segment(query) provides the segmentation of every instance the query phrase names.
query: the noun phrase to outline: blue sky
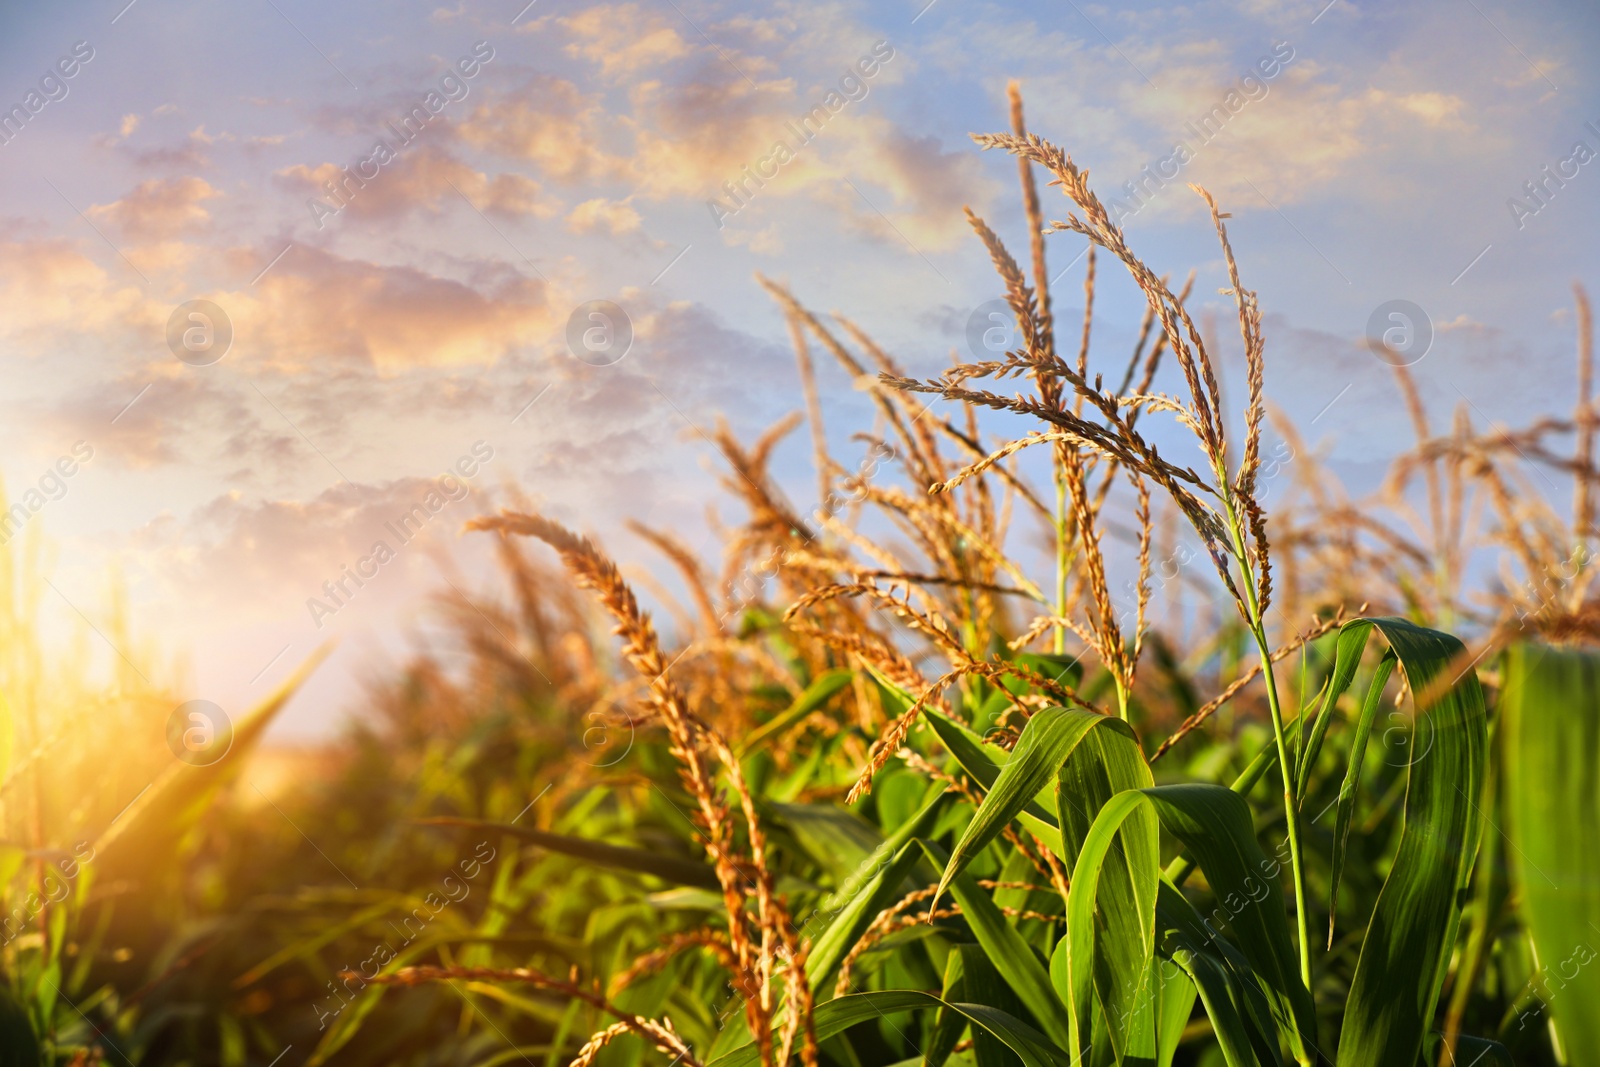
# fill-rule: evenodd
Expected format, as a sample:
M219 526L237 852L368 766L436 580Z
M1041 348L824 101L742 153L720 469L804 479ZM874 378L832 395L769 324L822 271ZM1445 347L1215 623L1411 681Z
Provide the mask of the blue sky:
M937 374L964 345L968 317L1000 291L960 212L968 204L1023 248L1013 161L975 150L967 133L1005 128L1005 82L1021 81L1032 128L1069 150L1108 201L1183 143L1193 156L1125 222L1130 242L1160 271L1199 270L1195 307L1214 309L1233 380L1219 253L1191 180L1221 200L1244 277L1267 313L1268 391L1354 487L1368 487L1410 434L1388 370L1362 341L1376 308L1403 299L1427 314L1433 346L1413 369L1437 419L1464 402L1481 423L1569 408L1573 391L1571 282L1596 283L1600 161L1578 162L1578 142L1600 153L1596 10L1574 4L1442 0L1408 5L1238 2L1166 5L916 3L734 4L663 0L614 5L366 2L114 0L6 14L0 104L20 104L83 41L93 52L0 150L1 471L15 499L82 440L94 454L27 523L48 549L29 572L56 585L45 606L62 628L109 613L108 574L127 582L136 628L185 663L189 695L241 707L331 634L344 645L284 726L288 735L324 732L349 706L363 665L398 648L450 556L472 589L491 583L484 552L454 530L512 486L635 561L648 558L620 522L641 517L707 543L708 431L720 416L750 434L801 405L784 323L754 274L785 280L809 307L848 314L917 373ZM480 441L493 455L463 482L479 496L449 503L345 608L315 627L306 605ZM576 360L565 341L572 310L595 299L622 307L634 334L625 358L603 367ZM222 307L235 332L228 354L204 367L175 359L166 338L174 308L197 298ZM1139 293L1103 262L1095 321L1097 366L1120 368L1139 320ZM823 403L842 455L869 417L862 396L830 370ZM1050 239L1060 316L1081 316L1082 245L1065 234ZM381 137L395 152L335 201L323 185L371 158ZM725 187L749 165L772 174L734 214ZM790 125L843 89L821 130L802 146ZM779 457L800 496L811 481L798 437ZM428 122L403 146L391 129L418 105ZM1190 124L1224 115L1202 144Z

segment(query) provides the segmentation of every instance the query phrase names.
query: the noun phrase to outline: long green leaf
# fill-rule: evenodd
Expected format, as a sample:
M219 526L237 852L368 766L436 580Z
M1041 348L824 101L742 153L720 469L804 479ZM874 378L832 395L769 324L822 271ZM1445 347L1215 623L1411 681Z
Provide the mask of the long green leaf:
M331 641L314 650L284 682L234 723L231 744L225 757L211 764L195 765L174 761L112 820L92 845L95 853L110 865L150 863L156 850L151 839L159 840L162 847L178 838L206 809L225 784L239 777L249 752L256 747L272 721L334 647Z
M1011 756L1001 769L982 804L953 850L939 887L939 894L956 874L1011 821L1030 804L1046 786L1052 784L1074 749L1095 729L1120 730L1132 736L1131 727L1119 720L1085 710L1057 707L1038 712L1028 721Z
M1196 986L1188 976L1169 962L1156 957L1151 961L1156 1021L1156 1067L1171 1067L1197 998Z
M885 840L877 828L853 811L832 803L774 803L765 807L790 831L806 854L841 885Z
M1157 911L1159 956L1181 968L1195 985L1229 1067L1248 1067L1257 1063L1274 1067L1280 1063L1276 1027L1261 987L1251 976L1248 961L1224 936L1218 933L1170 881L1164 878L1158 886Z
M1160 881L1155 902L1162 955L1180 966L1196 986L1218 1033L1226 1035L1225 1051L1230 1063L1276 1062L1277 1035L1281 1034L1301 1063L1313 1062L1316 1046L1314 1012L1309 992L1301 983L1277 877L1281 865L1265 857L1255 839L1248 807L1241 796L1220 786L1203 784L1152 787L1120 794L1104 809L1081 853L1069 896L1092 890L1092 863L1103 851L1110 828L1127 817L1127 808L1142 803L1194 854L1218 900L1212 915L1204 920L1170 882ZM1051 964L1058 990L1069 987L1075 1013L1085 1004L1071 961L1085 937L1086 922L1081 907L1069 909L1069 949L1058 948ZM1217 927L1227 927L1240 942L1236 948ZM1129 935L1122 934L1122 951L1132 951ZM1138 897L1138 891L1120 894L1126 901ZM1153 855L1146 864L1153 875L1156 864ZM1095 917L1095 925L1105 925L1104 915Z
M1468 885L1484 819L1478 805L1484 779L1487 755L1486 709L1482 691L1470 667L1431 705L1417 709L1404 807L1404 826L1397 854L1376 903L1350 987L1339 1044L1339 1063L1351 1067L1415 1067L1428 1034L1456 936L1462 895ZM1423 692L1441 671L1454 667L1465 648L1457 638L1394 618L1350 622L1345 629L1365 625L1380 629L1396 656L1413 693Z
M1015 1017L1021 1017L1023 1007L1011 987L1002 979L980 944L960 944L950 953L943 999L948 1002L981 1004ZM948 1004L938 1012L934 1037L924 1058L925 1067L940 1067L971 1020ZM1012 1050L983 1027L971 1027L974 1058L978 1067L1014 1067L1020 1060Z
M1267 743L1251 761L1243 772L1229 785L1229 789L1243 796L1247 795L1277 763L1277 753L1275 744ZM1177 887L1181 887L1197 867L1193 858L1186 850L1173 859L1164 872L1164 876Z
M923 1050L920 1067L943 1067L967 1028L969 1019L947 1006L939 1009L931 1035ZM947 1002L964 1002L984 999L967 995L966 988L968 973L965 965L968 953L964 950L975 950L975 955L983 955L979 946L959 945L947 956L941 999ZM997 984L1003 984L991 966L990 971Z
M821 989L877 914L895 900L901 883L923 859L923 854L916 841L905 843L885 863L869 857L869 874L853 886L850 895L838 894L802 925L803 931L815 923L822 924L822 932L815 938L807 963L808 983L814 991Z
M1335 664L1333 673L1324 690L1306 749L1300 756L1297 771L1297 795L1303 798L1308 787L1309 779L1326 736L1338 701L1353 680L1370 636L1370 626L1348 626L1341 628L1336 638Z
M1120 1063L1132 1057L1151 1060L1155 1052L1153 989L1150 984L1155 947L1155 909L1159 871L1158 823L1148 795L1131 789L1112 798L1100 812L1084 841L1073 871L1068 897L1067 988L1064 992L1071 1009L1071 1047L1076 1054L1087 1054L1091 1046L1095 1005L1104 1013L1111 1043Z
M1337 899L1348 848L1348 838L1368 743L1376 712L1382 701L1383 690L1397 663L1392 652L1385 655L1376 668L1365 699L1358 713L1345 775L1336 802L1336 814L1331 861L1328 947L1332 947L1337 916Z
M939 788L912 817L896 827L858 867L856 871L843 880L830 899L829 906L837 905L857 894L861 887L895 856L915 837L928 835L940 816L949 806L950 794Z
M824 1040L863 1022L875 1022L893 1014L915 1010L939 1009L947 1006L965 1016L974 1027L982 1028L1017 1053L1025 1067L1072 1067L1072 1059L1036 1030L1010 1015L984 1005L967 1003L950 1004L933 994L911 990L887 990L846 995L819 1005L814 1015L813 1024L818 1041ZM757 1047L752 1041L712 1060L706 1067L755 1067L760 1062Z
M1260 1062L1253 1050L1251 1039L1237 1002L1237 985L1227 971L1211 957L1187 948L1178 947L1171 950L1169 957L1192 983L1203 1005L1227 1067L1256 1067Z
M1183 784L1149 788L1143 791L1152 801L1163 826L1185 846L1196 859L1217 899L1211 918L1228 927L1269 1005L1274 1021L1299 1062L1310 1062L1316 1047L1315 1014L1310 994L1299 978L1298 961L1289 930L1279 878L1283 863L1267 858L1257 842L1248 805L1240 795L1224 787L1210 784Z
M1076 864L1085 839L1104 806L1116 795L1126 790L1148 788L1154 782L1151 770L1135 735L1119 721L1106 719L1104 729L1093 729L1068 752L1056 773L1055 792L1056 815L1061 828L1061 848L1057 851L1069 868Z
M1066 1007L1057 993L1042 959L970 875L959 873L949 883L949 888L961 908L963 916L990 960L1046 1034L1061 1047L1071 1047L1072 1032ZM942 850L927 842L920 842L936 865L944 858Z
M1508 649L1504 669L1505 686L1501 700L1505 779L1506 827L1512 842L1512 873L1542 972L1538 989L1572 1067L1600 1065L1600 965L1592 965L1600 945L1600 749L1600 655L1523 644Z
M714 868L707 863L658 851L622 846L505 823L453 817L434 817L416 821L421 825L466 827L515 837L551 851L580 858L601 866L647 874L675 884L716 890L720 888Z
M984 741L965 726L931 709L926 709L924 715L939 737L965 771L986 790L991 789L1012 754ZM1015 817L1031 832L1059 853L1060 832L1055 816L1044 808L1035 797L1025 804Z
M737 748L737 754L741 757L782 734L792 727L798 725L850 682L854 672L846 668L825 673L804 690L788 708L743 738Z

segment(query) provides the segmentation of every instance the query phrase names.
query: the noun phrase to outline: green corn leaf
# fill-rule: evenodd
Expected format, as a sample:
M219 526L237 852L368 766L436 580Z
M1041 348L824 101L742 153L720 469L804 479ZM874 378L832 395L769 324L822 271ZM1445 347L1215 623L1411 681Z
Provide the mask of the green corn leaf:
M1259 1063L1237 1003L1236 985L1226 971L1211 957L1182 948L1172 950L1170 960L1181 969L1198 993L1227 1067L1256 1067ZM1163 1062L1170 1064L1170 1057Z
M1371 728L1381 702L1384 688L1398 661L1391 652L1385 655L1377 667L1356 721L1346 773L1338 795L1331 861L1328 946L1332 947L1336 922L1338 893L1348 848L1348 837Z
M808 983L814 992L823 988L850 949L876 915L900 896L905 880L925 858L920 848L912 843L916 835L926 832L947 804L949 793L939 793L932 797L915 816L896 829L816 911L799 923L801 936L815 937L807 962Z
M549 850L583 859L601 866L651 875L674 884L716 890L720 888L714 868L707 863L658 851L622 846L505 823L452 817L437 817L417 820L420 825L452 826L469 828L512 836Z
M928 993L911 990L890 990L850 994L818 1005L814 1017L814 1028L819 1042L864 1022L876 1022L892 1014L915 1010L936 1010L947 1006L945 1000ZM1072 1058L1032 1027L1005 1013L981 1004L956 1003L947 1005L967 1018L973 1027L985 1030L1017 1054L1025 1067L1073 1067ZM711 1060L707 1067L755 1067L760 1062L757 1047L751 1042Z
M1600 946L1600 750L1600 722L1595 695L1600 692L1600 655L1521 644L1509 648L1504 665L1505 687L1500 701L1504 749L1506 828L1513 845L1508 855L1526 922L1543 972L1534 980L1570 1064L1581 1067L1600 1064L1600 963L1592 963Z
M1267 858L1256 841L1249 807L1239 794L1216 784L1185 784L1153 787L1142 791L1152 802L1163 827L1190 850L1217 899L1210 919L1231 929L1235 943L1265 997L1274 1022L1299 1062L1309 1062L1316 1047L1315 1013L1310 993L1301 981L1278 878L1288 861Z
M1196 988L1192 980L1171 962L1156 957L1151 960L1152 986L1155 990L1156 1038L1157 1046L1156 1067L1171 1067L1197 998Z
M920 1067L944 1067L970 1022L966 1017L948 1006L949 1002L963 1002L978 999L968 995L966 989L967 972L966 963L970 950L977 948L977 956L982 954L980 946L958 945L949 955L946 962L941 998L948 1004L939 1010L931 1036L923 1051ZM991 967L990 972L999 983L998 975Z
M940 896L951 879L1012 820L1027 807L1045 787L1053 782L1073 751L1093 731L1099 729L1123 732L1133 739L1131 728L1120 720L1081 709L1051 708L1036 713L1027 723L1014 751L996 776L982 804L954 848L938 889Z
M1106 729L1092 729L1067 755L1057 771L1055 786L1055 808L1061 831L1062 848L1056 850L1069 867L1075 865L1084 842L1100 812L1112 798L1125 790L1145 788L1153 784L1152 774L1139 743L1131 730L1108 725ZM1119 720L1103 720L1121 726Z
M1155 909L1159 871L1158 823L1148 796L1136 789L1117 794L1105 805L1085 838L1072 874L1068 898L1068 930L1065 959L1066 989L1056 988L1071 1007L1071 1050L1087 1055L1092 1044L1094 1012L1103 1011L1117 1061L1152 1058L1155 1051L1152 969L1155 947Z
M1417 709L1405 798L1403 833L1393 865L1381 888L1351 983L1339 1044L1339 1064L1354 1067L1416 1067L1428 1033L1456 937L1462 896L1469 882L1484 818L1478 806L1485 776L1487 748L1486 703L1474 673L1468 669L1431 705ZM1344 627L1375 626L1384 634L1414 694L1424 691L1437 673L1455 666L1465 647L1454 637L1393 618L1352 621Z
M967 773L987 791L999 776L1000 768L1010 759L1010 753L985 741L968 727L930 708L924 708L922 714ZM1017 817L1030 831L1055 850L1059 842L1059 832L1052 815L1034 798ZM891 703L902 713L912 705L912 698L869 665L868 670Z
M1136 941L1148 928L1154 950L1155 918L1137 910L1138 934L1127 917L1117 921L1085 908L1079 894L1094 893L1094 868L1109 846L1112 833L1139 808L1156 818L1194 855L1218 899L1211 917L1203 920L1170 883L1158 891L1156 853L1151 842L1138 884L1116 889L1106 899L1161 910L1167 954L1193 981L1218 1027L1230 1031L1235 1049L1276 1047L1258 1036L1261 1032L1282 1034L1299 1062L1311 1062L1316 1046L1314 1010L1309 992L1301 982L1278 882L1281 863L1267 859L1255 839L1248 806L1240 795L1220 786L1200 784L1153 787L1117 794L1098 817L1075 866L1069 904L1067 949L1058 948L1052 960L1052 978L1074 1007L1074 1051L1083 1051L1085 1013L1089 1007L1079 960L1091 958L1089 944L1097 938L1107 953L1121 953L1117 974L1122 982L1140 982L1135 966L1148 968L1150 956L1134 957L1148 950ZM1130 1016L1139 1028L1120 1022L1116 1011L1132 1012L1137 1001L1109 996L1096 984L1118 1053L1126 1056L1154 1022L1147 1016ZM1229 945L1217 927L1231 929L1239 946Z
M989 959L1050 1039L1063 1048L1071 1047L1072 1032L1066 1007L1057 993L1043 960L970 875L959 873L947 883L967 922ZM938 865L944 858L943 851L936 845L920 842L930 858Z
M255 748L273 720L332 649L331 643L319 647L272 693L233 723L231 744L224 758L209 764L195 766L175 761L121 811L93 843L93 850L107 865L135 865L150 862L152 853L176 840L206 809L225 785L238 777L250 751Z
M805 853L835 880L835 884L842 884L883 842L884 838L877 828L852 811L833 804L813 803L775 803L766 806L773 816L792 832Z
M1251 977L1248 961L1224 936L1208 926L1206 920L1170 881L1164 878L1158 886L1157 913L1159 957L1178 967L1192 982L1217 1037L1228 1067L1276 1066L1280 1061L1275 1025L1261 987Z
M802 722L834 695L850 683L854 672L845 668L824 674L805 689L788 708L746 736L737 747L737 754L742 757Z
M1277 763L1276 745L1267 744L1228 788L1245 797ZM1186 851L1175 857L1163 873L1177 887L1181 887L1196 867L1193 857Z
M844 879L835 891L828 906L833 907L856 895L860 888L897 854L915 837L931 834L929 828L936 825L942 814L949 806L950 794L941 790L934 793L913 816L894 829L856 869L853 873Z
M925 712L927 720L963 769L986 790L991 789L1011 757L1011 753L984 741L965 726L928 708ZM1015 817L1031 832L1059 853L1060 832L1054 815L1047 811L1036 796L1023 805Z
M948 1002L981 1004L1015 1017L1022 1016L1022 1007L1013 990L1001 977L980 945L960 944L950 954L946 972L943 999ZM941 1067L971 1020L947 1004L938 1013L933 1038L924 1057L924 1067ZM982 1026L971 1027L974 1059L978 1067L1015 1067L1020 1061L1015 1052Z
M748 1044L753 1040L745 1012L738 1010L731 1010L719 1022L721 1026L705 1056L715 1060ZM567 1067L569 1061L563 1059L558 1063L551 1064L550 1067Z
M1297 768L1297 795L1303 798L1306 792L1310 776L1325 739L1338 701L1353 680L1370 637L1370 627L1352 625L1342 627L1336 638L1335 664L1333 673L1324 689L1306 748L1299 758Z
M965 771L986 790L992 787L1010 756L1006 751L986 742L968 727L933 709L925 709L925 716L939 738ZM1040 818L1048 818L1048 813L1040 808L1037 813Z

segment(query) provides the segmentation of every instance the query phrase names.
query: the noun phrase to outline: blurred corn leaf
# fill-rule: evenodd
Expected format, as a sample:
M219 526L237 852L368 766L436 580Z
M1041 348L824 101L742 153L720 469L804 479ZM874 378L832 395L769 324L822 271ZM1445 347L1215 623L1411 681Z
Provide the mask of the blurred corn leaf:
M93 841L93 851L106 862L126 862L128 842L137 840L141 851L152 846L151 839L175 840L200 816L223 785L237 777L245 761L244 757L256 746L273 720L333 648L327 643L311 654L275 691L232 724L232 744L222 759L206 765L193 765L173 760Z
M1600 796L1600 655L1523 643L1508 649L1501 702L1507 829L1513 844L1509 858L1524 915L1541 968L1536 984L1568 1062L1576 1067L1600 1064Z
M469 828L512 836L549 850L589 861L601 866L651 875L673 884L715 890L719 888L715 870L708 864L692 859L644 849L622 846L505 823L453 817L435 817L418 820L419 825L451 826Z
M753 751L799 724L825 704L830 698L850 683L855 672L841 669L829 672L810 684L794 701L791 706L743 738L737 745L737 752L742 756Z
M27 1011L8 988L0 984L0 1067L37 1067L41 1062L41 1049Z
M1012 1016L983 1004L947 1002L929 993L910 990L886 990L845 995L818 1006L814 1018L815 1031L819 1040L838 1034L853 1026L910 1011L948 1008L965 1017L973 1027L983 1029L1018 1055L1025 1067L1073 1067L1075 1060L1032 1027ZM706 1067L755 1067L761 1060L753 1042L711 1060Z

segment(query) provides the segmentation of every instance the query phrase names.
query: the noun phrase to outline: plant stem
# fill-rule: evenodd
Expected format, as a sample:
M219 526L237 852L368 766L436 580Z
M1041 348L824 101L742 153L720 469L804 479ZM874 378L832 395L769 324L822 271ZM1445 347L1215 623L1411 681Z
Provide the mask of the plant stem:
M1294 794L1294 774L1287 759L1284 724L1264 629L1258 621L1253 628L1263 665L1263 672L1277 743L1280 767L1285 781L1284 798L1297 910L1301 975L1307 989L1311 989L1310 938L1300 834L1298 802Z
M1249 564L1243 529L1224 472L1219 472L1219 484L1224 488L1221 497L1227 516L1235 554L1243 577L1243 589L1250 629L1255 640L1261 661L1280 769L1284 783L1284 802L1296 903L1301 978L1309 991L1311 987L1310 937L1297 799L1295 795L1295 770L1289 761L1286 732L1254 573Z

